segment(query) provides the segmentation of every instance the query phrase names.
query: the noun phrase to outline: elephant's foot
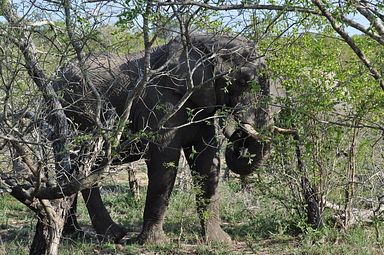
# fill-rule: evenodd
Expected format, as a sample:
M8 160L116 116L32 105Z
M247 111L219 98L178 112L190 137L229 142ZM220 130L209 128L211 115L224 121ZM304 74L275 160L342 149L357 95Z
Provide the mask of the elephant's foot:
M206 200L204 205L198 208L203 237L207 243L226 243L231 244L231 237L221 228L220 224L221 222L219 214L219 201L215 195L210 200Z
M140 234L137 239L137 242L141 244L154 244L169 243L170 239L168 238L164 232L162 227L162 223L145 222L143 228L142 232Z
M111 242L117 243L126 235L127 231L125 228L120 225L113 222L105 230L101 231L97 231L98 233L98 237L99 241L104 242L108 241Z
M68 226L64 226L63 230L62 232L63 236L71 236L72 238L75 237L82 237L86 234L85 233L80 227L72 226L74 225L70 225Z
M221 227L218 220L212 220L205 223L206 226L203 233L205 241L205 242L210 243L222 243L229 244L232 242L231 238Z
M70 212L70 216L69 214L64 225L62 234L65 236L77 237L81 237L84 236L84 232L78 223L76 215L74 213Z

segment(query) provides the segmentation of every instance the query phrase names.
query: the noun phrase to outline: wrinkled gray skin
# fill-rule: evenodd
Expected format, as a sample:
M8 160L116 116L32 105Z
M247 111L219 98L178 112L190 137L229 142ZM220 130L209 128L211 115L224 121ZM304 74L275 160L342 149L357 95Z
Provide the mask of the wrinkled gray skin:
M176 39L154 50L151 55L151 68L156 69L164 66L162 75L153 78L146 88L143 96L135 101L130 116L131 124L128 128L134 133L140 131L157 131L159 122L167 111L176 105L186 92L190 70L194 70L193 75L193 86L199 86L181 108L165 125L168 129L158 131L159 135L153 140L142 140L142 144L148 145L145 155L147 161L149 182L145 206L143 227L139 238L139 242L160 242L167 240L162 227L165 213L174 184L181 150L183 149L194 177L194 184L202 191L197 196L197 207L202 227L202 234L206 241L230 242L230 237L220 228L217 191L219 176L219 161L215 129L213 125L201 120L213 116L217 110L226 107L233 109L233 118L240 124L227 129L226 134L230 142L226 149L225 157L228 166L232 171L243 175L250 174L259 166L269 148L267 144L252 138L240 125L248 124L258 130L269 124L269 111L263 98L269 95L270 85L263 60L257 56L252 43L240 38L235 39L224 36L195 35L191 37L187 55L180 39ZM97 57L91 57L87 63L90 77L107 104L112 104L118 115L122 114L126 97L142 71L144 60L136 56L126 58L104 55ZM79 83L78 69L69 68L62 73L66 81L56 86L64 91L64 97L68 105L77 102L68 108L67 115L84 130L91 130L94 126L92 115L94 104L92 92ZM121 239L123 232L110 218L104 207L100 208L101 199L97 187L91 191L83 191L83 196L89 203L88 209L97 233L111 236L115 239ZM194 124L184 125L190 122L190 108L199 113L194 118ZM122 153L123 161L131 161L136 157ZM258 83L259 89L251 91L251 83ZM189 58L189 70L186 62ZM179 126L184 127L172 129Z

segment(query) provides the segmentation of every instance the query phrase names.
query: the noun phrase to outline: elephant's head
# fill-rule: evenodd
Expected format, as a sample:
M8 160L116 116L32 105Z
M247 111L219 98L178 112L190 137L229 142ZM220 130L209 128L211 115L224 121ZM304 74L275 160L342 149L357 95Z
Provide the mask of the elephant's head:
M266 157L270 148L267 138L259 134L260 130L271 124L271 116L268 102L270 91L270 84L264 60L256 54L254 46L245 40L238 39L227 43L227 45L223 45L223 53L220 57L219 67L217 71L217 75L223 74L216 82L216 87L223 91L222 96L225 105L232 109L232 115L233 121L230 121L225 130L225 134L229 141L225 154L227 165L231 171L241 175L246 175L252 173Z
M220 106L225 106L232 110L233 124L226 128L225 134L229 140L225 155L228 167L234 172L243 175L249 174L257 168L269 152L269 144L258 132L270 124L270 111L268 105L270 90L270 82L263 58L256 52L254 43L241 37L236 38L228 36L208 35L192 35L189 44L183 47L183 42L179 37L171 41L166 47L162 57L156 58L152 67L160 68L167 59L167 69L172 71L173 75L165 77L170 80L162 83L169 84L173 92L184 96L187 91L189 75L192 74L192 83L197 86L190 98L190 102L194 104L194 108L205 109L206 114L212 114Z

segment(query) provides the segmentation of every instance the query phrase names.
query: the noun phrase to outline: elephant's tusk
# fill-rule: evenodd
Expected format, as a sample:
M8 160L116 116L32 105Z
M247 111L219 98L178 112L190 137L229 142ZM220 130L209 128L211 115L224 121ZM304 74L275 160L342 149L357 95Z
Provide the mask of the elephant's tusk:
M232 116L230 118L229 116L225 122L227 122L226 123L223 131L224 135L227 139L231 139L230 138L236 130L237 124L238 124Z
M255 130L252 126L252 125L246 123L242 123L240 126L253 138L256 140L261 141L267 142L271 141L271 138L267 136L261 134ZM293 129L291 129L281 128L276 126L272 126L272 128L273 132L285 135L293 135L293 136L297 135L297 130Z
M272 139L270 137L263 135L256 131L252 126L252 125L245 123L246 124L241 124L241 126L250 136L256 140L261 141L268 142Z
M272 128L274 132L286 135L295 135L297 134L297 130L293 129L288 129L282 128L275 126L272 127Z

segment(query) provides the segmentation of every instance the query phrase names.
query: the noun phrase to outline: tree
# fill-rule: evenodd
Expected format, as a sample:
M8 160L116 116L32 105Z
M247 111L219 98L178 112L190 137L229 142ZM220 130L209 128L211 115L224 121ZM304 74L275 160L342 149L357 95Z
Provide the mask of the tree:
M85 68L85 54L92 40L96 39L97 33L96 29L100 23L100 19L109 18L101 15L103 4L98 12L90 13L88 8L82 4L74 7L69 0L61 3L31 3L30 7L21 17L17 12L19 8L8 1L1 1L0 15L4 16L7 22L2 24L0 32L2 36L1 69L3 95L5 99L2 127L2 139L9 150L9 159L13 161L13 170L16 174L6 171L2 173L2 182L12 195L36 212L38 219L35 236L31 249L31 254L56 254L62 231L69 207L74 199L73 194L85 188L89 188L101 178L101 174L108 169L112 159L111 155L118 145L129 115L130 103L140 94L146 83L148 69L145 69L144 74L138 85L126 101L126 113L114 123L115 118L106 123L100 120L102 104L98 90L93 85ZM55 72L64 62L68 62L73 53L76 57L83 79L92 90L97 101L94 118L100 130L108 130L113 123L117 127L112 134L98 132L86 138L83 134L76 134L76 128L67 119L60 98L54 87ZM89 151L81 151L89 156L79 155L81 162L76 162L71 154L70 148L76 148L76 144L86 139ZM151 46L148 36L148 29L143 30L146 57ZM54 20L42 21L30 10L39 12L44 18L53 15ZM23 102L18 98L25 93L33 98ZM74 165L81 163L83 167L80 173L74 172ZM143 14L145 27L147 27L149 9ZM101 161L97 170L91 172L96 161ZM62 15L54 16L57 10L62 11ZM103 148L102 160L97 157ZM51 54L58 54L60 58L52 58ZM38 52L39 47L48 52ZM86 18L93 21L88 23Z

